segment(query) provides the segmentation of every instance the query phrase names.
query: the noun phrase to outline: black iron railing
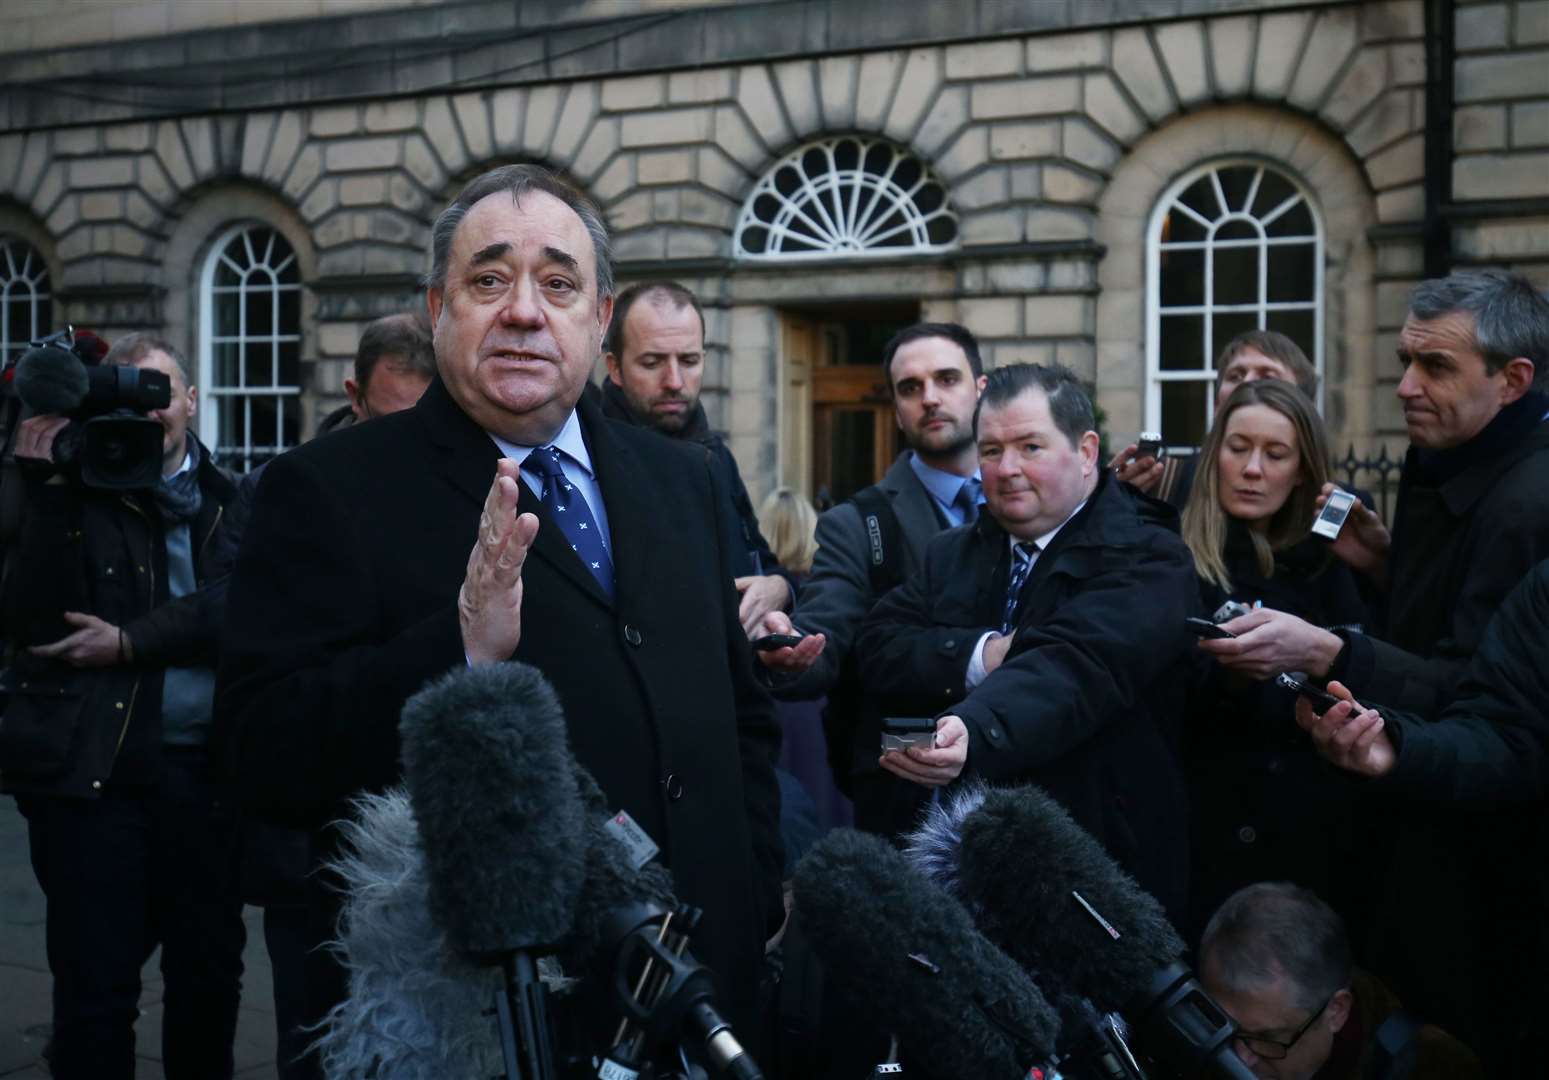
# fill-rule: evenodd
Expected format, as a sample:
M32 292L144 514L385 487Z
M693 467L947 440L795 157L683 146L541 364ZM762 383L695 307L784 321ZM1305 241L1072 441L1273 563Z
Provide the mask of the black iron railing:
M1348 489L1361 488L1371 493L1376 503L1376 508L1384 521L1391 525L1393 507L1397 496L1399 476L1403 461L1402 455L1396 458L1390 456L1387 445L1381 445L1375 457L1357 457L1353 446L1349 448L1343 458L1330 461L1333 481Z

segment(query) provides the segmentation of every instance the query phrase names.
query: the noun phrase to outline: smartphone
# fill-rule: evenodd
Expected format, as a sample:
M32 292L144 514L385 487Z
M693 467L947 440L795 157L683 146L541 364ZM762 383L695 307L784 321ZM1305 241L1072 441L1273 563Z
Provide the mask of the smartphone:
M1332 541L1337 538L1344 523L1357 500L1355 496L1341 489L1336 488L1331 491L1324 506L1311 528L1312 533Z
M1311 704L1315 713L1320 716L1342 700L1287 673L1281 673L1276 680L1277 684L1307 698Z
M1136 451L1132 460L1150 457L1160 462L1166 455L1166 448L1161 434L1157 432L1141 432L1138 439Z
M772 651L780 648L797 646L803 639L803 635L789 634L769 634L756 639L752 639L750 643L753 649L760 651Z
M930 747L934 745L936 722L934 718L888 717L882 720L881 747L883 751L896 750L902 751L912 746Z
M1206 619L1195 617L1186 617L1185 622L1186 628L1199 637L1211 639L1223 639L1236 638L1235 634Z

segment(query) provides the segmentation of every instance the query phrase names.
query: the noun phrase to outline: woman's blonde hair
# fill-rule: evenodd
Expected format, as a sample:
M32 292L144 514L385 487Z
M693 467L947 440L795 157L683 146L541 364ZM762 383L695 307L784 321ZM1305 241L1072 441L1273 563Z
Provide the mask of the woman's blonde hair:
M1192 488L1182 518L1182 537L1192 553L1198 576L1229 592L1232 588L1224 556L1230 521L1220 501L1219 458L1230 416L1239 408L1261 404L1288 418L1295 430L1300 481L1264 531L1248 530L1259 567L1266 579L1274 574L1274 553L1292 546L1307 537L1315 514L1315 500L1328 478L1328 443L1324 425L1311 400L1293 384L1267 378L1244 384L1232 393L1217 415L1201 450Z
M808 500L790 488L782 487L771 492L763 501L758 512L759 526L781 566L792 573L803 574L810 572L817 549L815 534L817 523L816 511Z

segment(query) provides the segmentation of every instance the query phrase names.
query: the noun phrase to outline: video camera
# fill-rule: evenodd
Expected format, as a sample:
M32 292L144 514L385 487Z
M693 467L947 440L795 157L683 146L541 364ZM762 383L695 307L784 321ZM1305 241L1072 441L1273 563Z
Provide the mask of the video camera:
M60 413L72 421L54 440L52 461L88 487L107 490L129 490L153 487L161 476L163 426L146 414L171 404L171 379L159 371L127 365L102 365L101 339L83 333L78 339L73 326L32 343L32 347L0 374L7 396L20 401L30 415ZM13 429L17 411L13 403L8 409Z

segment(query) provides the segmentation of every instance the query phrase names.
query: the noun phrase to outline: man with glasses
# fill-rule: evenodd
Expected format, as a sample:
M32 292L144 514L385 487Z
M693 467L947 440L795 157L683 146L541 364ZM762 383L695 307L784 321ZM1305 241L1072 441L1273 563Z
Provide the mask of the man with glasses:
M1240 890L1227 899L1209 920L1199 950L1200 982L1238 1026L1233 1048L1255 1076L1272 1080L1340 1080L1439 1077L1468 1078L1484 1076L1481 1065L1469 1049L1436 1027L1420 1024L1402 1010L1396 997L1375 978L1352 968L1350 948L1342 919L1311 891L1286 883L1259 883Z

